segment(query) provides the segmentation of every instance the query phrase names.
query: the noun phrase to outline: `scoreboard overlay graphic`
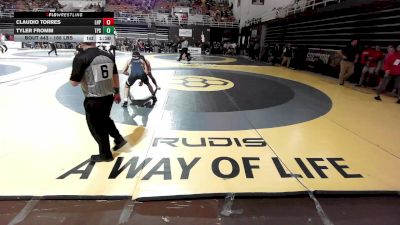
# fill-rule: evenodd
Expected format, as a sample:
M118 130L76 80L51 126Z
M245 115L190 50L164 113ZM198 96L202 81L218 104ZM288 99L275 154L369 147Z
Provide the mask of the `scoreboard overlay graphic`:
M14 27L15 41L26 42L111 42L114 38L115 24L113 12L79 12L75 13L61 12L14 12Z

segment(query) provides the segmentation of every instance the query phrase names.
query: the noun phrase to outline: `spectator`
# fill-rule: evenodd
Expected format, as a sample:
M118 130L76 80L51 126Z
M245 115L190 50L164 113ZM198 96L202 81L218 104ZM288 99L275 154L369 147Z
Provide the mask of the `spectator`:
M254 46L254 58L257 60L259 60L260 48L260 46L259 41L257 41Z
M379 64L381 60L382 60L384 55L382 51L380 50L380 46L376 46L375 49L369 48L365 49L362 53L361 56L361 64L364 65L359 82L356 86L366 86L364 81L366 81L366 83L368 83L370 76L374 74L377 74L379 70Z
M300 70L304 69L308 50L306 47L307 46L299 45L295 51L294 58L294 64L293 62L294 69L299 70Z
M286 47L284 48L282 56L283 59L281 65L284 66L286 62L286 67L289 68L291 61L291 60L293 56L293 50L291 46L291 43L288 43Z
M339 84L343 86L346 79L354 73L354 65L357 61L359 56L358 47L358 40L356 39L352 39L350 44L340 51L339 54L341 56L342 60L340 64Z
M269 48L268 57L268 62L272 64L273 65L274 65L280 61L278 59L281 54L280 53L280 48L279 44L275 44L274 46L270 46Z
M395 79L395 87L399 90L400 90L400 44L395 51L391 48L384 62L384 67L385 75L380 85L377 90L377 95L375 98L376 100L381 101L380 95L386 88L390 80L393 78ZM398 97L397 103L400 104L400 91L398 91L397 97Z

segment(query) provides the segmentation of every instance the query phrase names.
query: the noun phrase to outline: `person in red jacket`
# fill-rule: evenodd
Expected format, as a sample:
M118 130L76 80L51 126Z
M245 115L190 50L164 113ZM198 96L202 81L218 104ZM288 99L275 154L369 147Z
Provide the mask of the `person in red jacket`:
M368 81L371 75L376 74L377 74L379 66L379 62L384 58L384 53L380 50L380 46L376 46L375 49L369 48L365 49L362 53L361 58L361 64L363 65L363 69L361 75L361 77L359 83L355 86L365 86L364 82L367 77L366 83L368 83Z
M389 52L385 59L384 63L384 67L385 75L377 91L377 95L374 99L381 101L380 95L386 88L390 80L393 78L395 79L395 86L399 91L400 89L400 45L396 47L396 52ZM400 104L400 92L398 92L398 99L397 103Z

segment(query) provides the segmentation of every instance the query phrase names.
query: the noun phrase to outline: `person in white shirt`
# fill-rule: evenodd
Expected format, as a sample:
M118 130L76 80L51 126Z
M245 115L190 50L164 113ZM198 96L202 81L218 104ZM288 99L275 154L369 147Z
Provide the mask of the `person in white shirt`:
M7 52L8 49L5 43L6 39L5 35L1 33L0 34L0 46L2 53L3 53Z
M187 40L185 39L184 38L181 44L181 53L179 59L176 61L178 61L182 60L182 56L185 55L185 56L188 62L189 61L191 60L190 54L188 52L188 45L189 45Z

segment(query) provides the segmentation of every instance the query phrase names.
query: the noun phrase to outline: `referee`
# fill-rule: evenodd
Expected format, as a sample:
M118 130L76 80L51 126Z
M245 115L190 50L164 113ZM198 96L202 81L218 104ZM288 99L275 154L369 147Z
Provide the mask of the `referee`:
M99 155L91 155L91 161L96 162L105 162L112 161L113 157L110 150L109 135L114 138L115 145L113 150L117 150L127 143L120 134L110 116L110 112L114 101L118 104L121 100L119 92L119 78L117 69L114 58L110 53L100 50L96 47L96 43L88 42L84 42L80 44L83 49L82 53L76 55L73 61L73 66L70 81L73 87L80 85L85 96L84 105L86 116L86 120L90 131L99 146Z
M51 51L48 52L49 57L50 55L50 53L54 51L56 56L58 56L57 51L57 49L55 43L51 42L50 43Z
M185 56L188 62L192 60L191 59L189 52L188 54L188 46L189 44L187 40L185 39L183 39L183 42L181 44L181 53L179 59L176 61L181 61L182 59L182 57L185 53Z

